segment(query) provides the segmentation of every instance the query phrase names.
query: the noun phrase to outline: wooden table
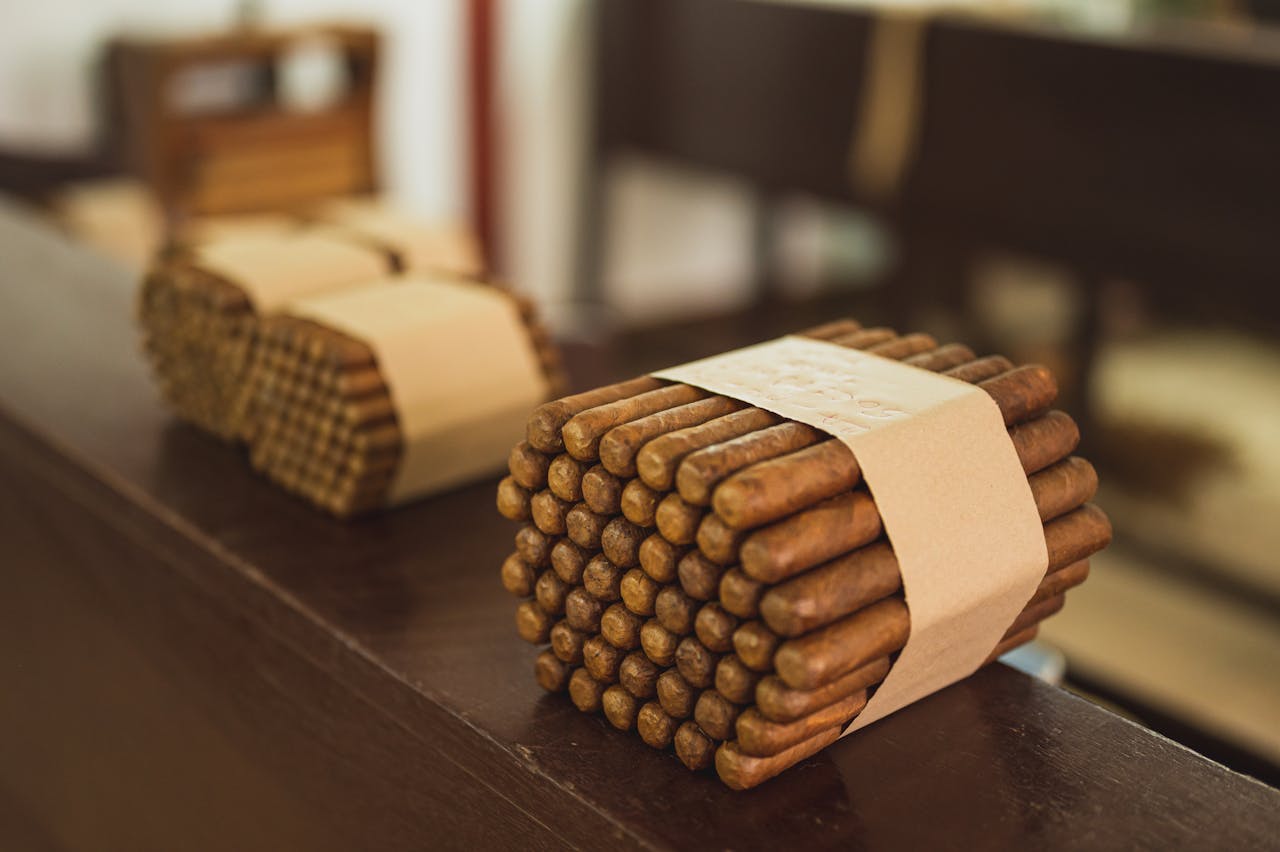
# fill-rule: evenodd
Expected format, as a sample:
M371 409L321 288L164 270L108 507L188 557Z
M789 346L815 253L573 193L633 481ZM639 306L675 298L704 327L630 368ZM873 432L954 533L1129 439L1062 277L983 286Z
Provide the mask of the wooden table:
M497 571L513 531L492 509L492 483L485 483L359 524L331 523L253 476L239 453L172 421L148 382L130 319L132 282L6 204L0 204L0 515L5 583L0 598L0 833L7 848L180 849L321 849L457 847L934 848L1192 847L1257 848L1280 838L1280 795L1078 698L998 666L903 711L755 791L737 795L539 690L531 676L532 649L517 639Z

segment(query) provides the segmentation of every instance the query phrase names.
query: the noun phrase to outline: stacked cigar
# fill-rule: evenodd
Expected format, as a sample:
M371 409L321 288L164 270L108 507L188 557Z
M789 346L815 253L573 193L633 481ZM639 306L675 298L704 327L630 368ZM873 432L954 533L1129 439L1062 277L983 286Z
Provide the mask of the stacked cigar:
M558 400L538 408L529 419L527 440L514 448L496 500L503 515L523 523L501 571L503 585L518 598L516 629L531 644L549 644L534 664L538 683L551 692L565 691L583 712L601 712L619 730L635 730L648 745L673 751L690 770L715 765L721 780L735 788L752 787L832 743L887 673L911 628L894 551L884 537L879 514L848 446L813 428L693 387L644 377ZM1098 482L1089 462L1071 455L1080 437L1073 420L1050 409L1058 388L1042 366L1015 366L1002 356L978 357L966 347L841 320L804 334L977 384L998 403L1044 525L1050 567L1039 587L990 659L1034 638L1038 623L1061 609L1066 590L1085 581L1089 556L1110 542L1110 526L1090 500Z

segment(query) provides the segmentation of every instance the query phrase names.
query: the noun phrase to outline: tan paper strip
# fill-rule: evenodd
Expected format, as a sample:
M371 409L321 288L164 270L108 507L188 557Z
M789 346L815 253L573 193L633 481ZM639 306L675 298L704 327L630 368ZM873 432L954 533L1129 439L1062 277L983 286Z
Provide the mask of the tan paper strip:
M513 300L489 286L414 276L332 295L299 300L288 307L288 313L314 320L363 341L374 350L378 368L394 402L405 450L387 502L394 504L451 487L503 468L509 448L521 438L529 410L546 399L548 386Z
M787 337L653 374L726 395L823 430L844 442L855 453L898 559L912 624L908 641L887 677L845 735L970 674L978 668L1031 597L1048 567L1043 530L1027 480L994 400L974 386L901 363L819 341Z
M255 310L262 316L274 313L300 297L326 293L379 279L389 274L389 261L382 253L348 239L342 239L322 231L314 230L291 235L269 234L226 238L200 246L194 252L196 265L239 286L244 290Z

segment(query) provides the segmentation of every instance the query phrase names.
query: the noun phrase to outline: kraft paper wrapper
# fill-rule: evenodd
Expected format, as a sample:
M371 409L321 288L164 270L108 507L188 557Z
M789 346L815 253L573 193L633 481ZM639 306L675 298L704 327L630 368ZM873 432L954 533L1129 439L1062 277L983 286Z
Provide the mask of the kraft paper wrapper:
M865 726L976 671L1035 592L1048 566L1043 529L1031 491L997 406L988 394L973 385L877 356L820 341L787 337L653 374L732 397L832 434L855 453L899 563L911 624L908 641L882 684L844 734Z
M322 207L318 215L336 231L356 241L397 253L406 272L433 271L467 277L478 277L485 271L479 246L471 230L462 224L449 222L428 223L376 202L366 201L338 201Z
M195 265L242 288L259 316L274 313L300 297L330 292L383 278L390 272L388 261L379 252L322 230L313 230L291 235L271 234L237 236L201 245L194 252Z
M521 438L529 411L547 398L548 385L514 302L499 290L483 285L413 276L329 296L300 300L289 306L289 314L311 319L366 343L374 352L378 368L394 405L403 441L403 454L387 503L394 504L451 487L503 468L510 447Z

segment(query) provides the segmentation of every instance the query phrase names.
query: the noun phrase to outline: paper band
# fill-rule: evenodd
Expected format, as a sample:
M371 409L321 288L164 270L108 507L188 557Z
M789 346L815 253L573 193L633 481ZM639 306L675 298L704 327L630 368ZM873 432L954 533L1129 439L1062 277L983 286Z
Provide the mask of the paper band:
M484 268L478 243L470 229L460 222L443 222L432 224L401 213L379 202L343 200L324 205L317 215L335 230L355 241L395 253L406 272L427 271L474 278L483 274Z
M685 383L731 397L832 434L854 451L899 563L911 624L908 641L883 683L844 734L854 731L972 673L981 665L1034 593L1048 566L1043 529L1026 477L995 402L981 389L948 377L822 341L788 337L655 373L656 377Z
M512 298L486 285L410 276L328 296L300 300L289 306L288 313L316 321L364 342L374 351L378 369L389 390L402 436L403 454L387 501L392 504L446 489L503 467L509 448L522 436L529 411L547 398L548 385Z
M388 260L375 250L321 231L309 231L297 234L267 234L229 238L198 246L195 250L195 265L242 288L259 316L274 313L300 297L325 293L385 277L390 271Z

